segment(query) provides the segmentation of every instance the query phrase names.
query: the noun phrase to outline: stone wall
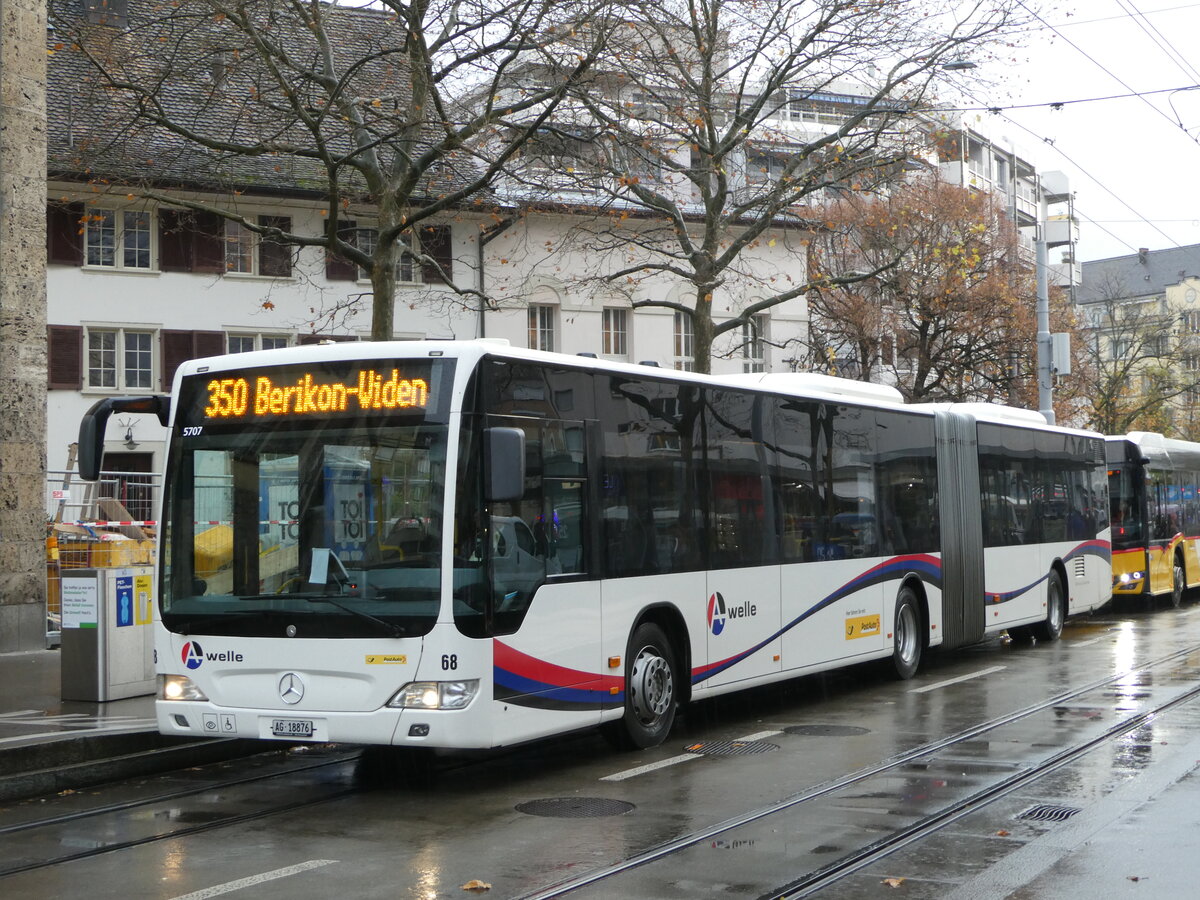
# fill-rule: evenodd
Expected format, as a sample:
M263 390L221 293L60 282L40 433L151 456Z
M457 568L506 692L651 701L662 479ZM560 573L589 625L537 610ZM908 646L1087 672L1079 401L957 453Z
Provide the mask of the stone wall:
M45 647L45 559L46 307L45 252L46 119L45 108L46 24L45 0L0 0L0 652Z

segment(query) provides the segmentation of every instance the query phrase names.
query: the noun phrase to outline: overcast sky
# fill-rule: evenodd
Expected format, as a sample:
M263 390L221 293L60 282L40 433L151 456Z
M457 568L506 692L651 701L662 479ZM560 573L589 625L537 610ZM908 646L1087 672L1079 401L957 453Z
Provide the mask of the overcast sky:
M1130 254L1142 246L1154 250L1200 243L1200 3L1183 0L1043 0L1042 25L1020 46L978 67L979 89L962 80L981 105L1002 107L1001 113L971 112L992 136L1005 135L1041 170L1061 170L1069 176L1080 226L1079 261Z

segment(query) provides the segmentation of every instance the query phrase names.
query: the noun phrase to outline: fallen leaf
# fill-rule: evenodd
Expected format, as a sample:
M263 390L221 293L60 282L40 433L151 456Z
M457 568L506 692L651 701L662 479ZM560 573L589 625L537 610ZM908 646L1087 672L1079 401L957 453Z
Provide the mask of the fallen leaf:
M1010 832L1006 830L1001 829L996 832L997 836L1005 837L1010 836Z
M904 878L893 878L885 878L881 883L889 886L893 888L899 887L905 880Z
M474 879L460 886L462 890L476 892L481 892L490 890L492 886L491 884L477 879Z

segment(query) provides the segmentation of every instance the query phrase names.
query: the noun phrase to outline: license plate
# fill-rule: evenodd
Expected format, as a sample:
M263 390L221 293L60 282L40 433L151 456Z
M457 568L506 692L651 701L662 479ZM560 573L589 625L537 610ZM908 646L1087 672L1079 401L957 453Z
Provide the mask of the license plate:
M274 719L271 724L272 735L283 737L295 737L312 738L314 731L314 724L312 720L283 719Z

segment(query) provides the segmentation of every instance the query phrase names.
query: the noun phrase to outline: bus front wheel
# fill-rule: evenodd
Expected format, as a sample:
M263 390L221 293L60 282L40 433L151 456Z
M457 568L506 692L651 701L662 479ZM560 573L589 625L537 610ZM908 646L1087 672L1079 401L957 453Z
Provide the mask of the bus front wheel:
M1174 557L1172 569L1172 591L1170 597L1171 606L1176 609L1181 607L1186 586L1186 577L1181 556L1177 554Z
M1040 642L1049 642L1057 640L1061 635L1065 619L1066 607L1065 594L1060 576L1056 571L1051 571L1047 581L1047 610L1045 619L1031 627L1031 634Z
M673 649L663 630L654 623L644 623L636 628L628 644L624 707L624 716L605 732L621 749L644 749L661 744L666 738L673 724L677 708L675 677L676 669Z

